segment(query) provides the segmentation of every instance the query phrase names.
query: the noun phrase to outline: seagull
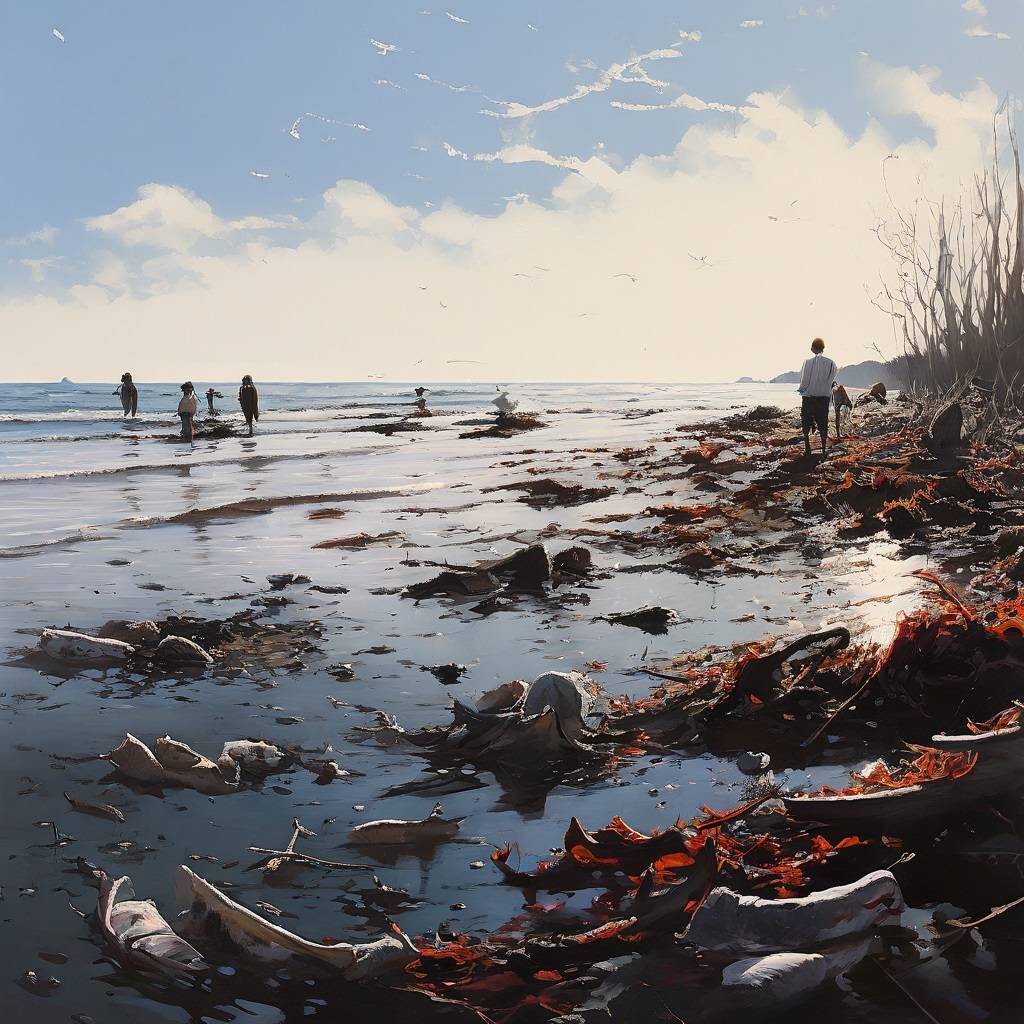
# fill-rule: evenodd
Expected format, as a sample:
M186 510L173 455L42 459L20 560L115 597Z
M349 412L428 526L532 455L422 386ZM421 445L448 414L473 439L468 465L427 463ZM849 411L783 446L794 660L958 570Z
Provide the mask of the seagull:
M706 255L702 256L697 256L691 253L689 253L690 258L696 262L704 266L709 267L713 266Z
M520 277L533 280L533 276L525 273L518 272L511 275L514 277Z
M550 272L551 268L543 267L544 266L535 265L534 268L543 272Z
M345 123L344 126L352 128L358 130L371 133L372 129L366 125L362 123Z
M57 39L61 43L66 43L65 37L61 31L57 28L55 26L52 30L53 37Z
M369 39L370 44L377 49L380 55L385 56L393 52L399 52L400 48L393 44L383 42L373 38Z
M452 12L446 11L446 17L454 23L465 24L471 23L466 19L460 17Z
M428 290L428 286L418 286L419 288L419 290L424 290L422 291Z
M631 282L635 284L638 282L638 278L632 274L626 272L622 272L613 275L614 278L623 278L621 277L629 278Z
M487 365L484 361L469 359L450 359L445 362L448 364L466 364Z
M531 31L535 32L539 31L537 27L529 23L527 23L527 28Z
M271 177L271 174L266 172L262 172L254 170L250 170L250 175L256 178L261 179L267 179Z
M439 300L439 304L441 308L446 309L449 307L444 303L445 302Z

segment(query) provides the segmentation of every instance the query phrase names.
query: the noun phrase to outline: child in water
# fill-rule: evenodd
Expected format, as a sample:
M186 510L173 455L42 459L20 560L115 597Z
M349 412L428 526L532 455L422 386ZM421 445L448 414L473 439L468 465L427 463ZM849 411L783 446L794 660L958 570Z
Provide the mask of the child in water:
M253 437L253 421L259 419L258 393L253 383L252 376L247 374L243 376L238 395L239 401L248 429L248 436Z
M126 372L121 375L121 384L112 394L120 396L124 416L136 417L138 394L136 387L133 382L131 373Z
M182 440L191 442L193 438L194 419L198 411L198 405L193 386L191 382L186 382L181 385L182 396L178 404L177 412L181 420L181 434Z

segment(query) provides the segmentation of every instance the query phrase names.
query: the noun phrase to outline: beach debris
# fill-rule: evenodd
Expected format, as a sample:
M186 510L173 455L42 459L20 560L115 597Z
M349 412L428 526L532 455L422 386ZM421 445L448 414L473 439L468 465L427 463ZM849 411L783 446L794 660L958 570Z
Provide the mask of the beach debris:
M191 788L208 795L221 795L237 791L239 787L239 764L229 756L215 762L196 752L186 745L167 736L158 738L152 750L138 738L129 733L117 748L105 756L125 778L138 783L159 785L169 784Z
M880 870L869 873L855 882L818 891L804 897L767 900L759 897L742 895L725 887L713 888L693 917L686 934L687 940L702 948L744 955L815 949L865 933L883 924L897 923L906 906L898 883L890 871Z
M351 663L338 663L327 667L326 671L339 681L351 681L355 676L355 669Z
M45 979L39 977L35 971L29 969L24 972L18 981L19 985L26 991L34 995L46 997L52 996L61 986L61 981L55 977L51 976Z
M405 535L399 531L387 531L376 535L363 532L354 535L322 541L313 545L313 549L361 549L376 545L391 545L396 542L405 540Z
M274 745L262 740L241 739L226 742L223 746L221 756L218 760L218 764L223 764L225 757L235 762L243 773L260 777L280 769L288 763L291 757Z
M352 828L348 834L350 843L361 846L376 845L406 845L441 842L454 836L459 832L463 817L447 819L442 816L442 804L436 803L430 815L420 820L383 819L364 823Z
M50 657L61 660L123 660L134 654L136 649L133 645L117 639L95 637L71 630L44 629L40 635L39 649Z
M771 764L771 758L767 753L747 751L740 754L737 758L737 769L746 774L758 775L769 771Z
M591 552L587 548L580 546L572 546L555 554L551 560L552 568L556 573L573 577L584 577L593 569Z
M551 478L539 478L505 484L484 490L516 490L525 492L523 496L517 500L539 509L554 507L572 507L597 501L615 493L615 488L608 486L586 487L578 483L564 483Z
M510 577L515 586L528 587L536 587L550 578L552 567L551 559L544 544L538 542L493 562L478 567L496 577Z
M888 391L884 382L879 381L872 385L866 392L856 398L855 405L859 407L874 402L883 405L887 404L887 395Z
M266 578L272 590L281 590L287 587L302 584L307 584L311 582L310 578L305 575L292 572L269 575Z
M264 854L262 859L249 866L246 870L262 870L264 879L271 884L279 884L289 882L298 871L306 867L317 867L327 870L374 871L373 865L338 862L317 857L295 850L299 837L316 838L316 833L306 828L295 818L292 822L292 835L285 850L276 850L253 846L249 847L249 852ZM332 823L335 819L326 819Z
M152 901L136 899L131 880L127 875L113 880L100 870L97 915L101 933L123 967L133 967L145 972L181 976L196 974L206 970L208 966L199 951L174 932Z
M644 606L629 612L613 613L606 616L598 616L594 621L606 621L612 624L630 626L651 634L656 635L667 633L669 626L680 621L678 613L674 610L659 606Z
M523 716L539 715L549 708L557 716L559 728L570 736L578 736L585 727L584 720L594 709L597 684L583 673L551 671L541 674L528 687L524 697Z
M447 685L451 685L457 683L462 675L469 671L466 665L453 662L428 666L421 666L421 670L429 672L435 676L439 681Z
M488 713L504 711L510 711L521 705L528 688L528 684L520 680L511 680L483 693L475 703L477 711Z
M324 965L348 981L366 981L400 969L417 957L417 950L411 940L395 926L391 932L372 942L355 944L344 943L324 944L313 942L276 925L231 899L220 890L182 864L176 873L176 889L179 906L184 908L176 921L183 933L196 936L216 936L255 960L274 963L294 960L312 967Z
M157 659L166 664L193 665L210 665L213 661L212 656L194 641L185 637L173 635L162 638L157 648Z
M402 595L418 600L426 597L439 596L480 596L502 590L502 585L496 577L486 570L474 569L448 569L427 581L407 586Z
M112 805L104 803L95 803L76 798L64 791L64 796L73 811L124 823L126 819L122 811L118 808Z
M103 624L97 632L98 637L118 640L129 644L135 647L151 647L158 643L161 637L160 627L154 621L130 621L113 619Z

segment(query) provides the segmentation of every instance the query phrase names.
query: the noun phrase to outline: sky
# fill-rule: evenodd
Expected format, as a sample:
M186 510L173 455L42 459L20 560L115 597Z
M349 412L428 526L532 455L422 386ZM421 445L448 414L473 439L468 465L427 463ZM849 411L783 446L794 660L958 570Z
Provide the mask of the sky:
M39 0L0 5L0 100L6 148L0 174L0 328L3 380L114 380L129 368L139 381L253 376L262 380L713 381L770 376L797 365L816 334L841 364L899 352L891 321L872 303L895 270L875 231L915 204L957 201L989 158L994 114L1020 107L1024 8L1019 0L634 0L569 0L504 4L475 0L355 3L332 0L249 0L245 3Z

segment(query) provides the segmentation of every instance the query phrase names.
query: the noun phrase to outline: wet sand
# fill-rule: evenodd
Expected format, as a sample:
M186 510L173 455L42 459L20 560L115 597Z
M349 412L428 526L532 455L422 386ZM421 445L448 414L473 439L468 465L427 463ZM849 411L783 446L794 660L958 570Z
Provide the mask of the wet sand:
M385 910L365 899L365 875L306 873L293 888L270 887L253 871L248 846L284 847L295 817L318 834L301 848L320 857L373 863L385 884L409 890L407 905L387 911L407 934L489 933L523 910L523 892L502 883L488 860L491 847L516 842L530 864L558 845L573 814L595 828L618 813L639 830L661 829L703 807L737 805L746 780L729 760L680 753L627 757L607 778L537 787L468 768L452 793L386 796L387 791L429 777L423 757L353 731L384 711L409 728L449 722L452 696L470 700L507 679L530 679L549 669L589 671L607 694L644 695L654 682L637 669L665 664L680 651L793 635L841 623L864 637L887 638L897 612L921 604L907 571L929 566L930 557L887 538L838 545L829 530L811 526L800 544L776 553L749 539L733 561L742 573L680 571L662 549L631 549L592 532L653 526L647 507L709 500L672 454L697 443L691 428L730 409L705 410L668 399L587 412L536 409L546 426L509 439L462 439L467 413L427 418L424 430L326 453L319 435L277 461L272 444L230 438L206 443L207 458L154 469L124 466L116 474L0 482L16 529L9 530L2 603L7 663L0 667L6 800L0 840L5 866L2 941L13 1013L25 1020L248 1020L335 1019L337 1008L260 976L233 985L222 976L200 993L143 983L106 962L94 931L67 904L90 913L96 896L74 867L77 856L134 879L136 891L172 915L174 867L183 862L250 904L265 900L297 917L280 922L312 938L368 939L385 927ZM64 676L18 660L44 627L69 625L88 630L116 617L138 620L176 614L225 619L270 595L288 602L258 608L262 623L313 625L315 646L269 667L255 650L248 669L227 680L208 673L151 680L93 667ZM248 736L322 752L356 775L319 787L307 771L288 772L251 791L213 798L184 789L142 794L112 779L106 762L65 760L110 751L128 731L149 742L166 733L213 757L227 740ZM401 589L437 574L439 565L489 561L539 539L555 552L576 542L591 548L596 572L581 583L514 595L514 607L485 617L470 610L475 600L403 599ZM447 815L465 816L460 841L380 860L345 845L348 829L373 818L422 818L439 798ZM912 1013L901 993L870 1006L837 990L795 1016L815 1020L824 1007L841 1020L905 1020ZM548 478L613 492L575 506L534 507L499 485ZM675 609L681 620L659 636L601 619L647 604ZM782 785L835 783L846 764L777 772ZM121 808L124 824L72 812L63 791ZM347 999L410 1019L405 997L369 989ZM634 474L622 450L653 448L667 459L661 474ZM28 968L63 982L46 1000L13 984ZM422 667L451 662L469 666L456 685L445 685ZM301 573L312 581L271 593L267 575ZM359 547L323 548L325 541L363 534L386 539ZM75 842L54 849L43 821L55 821ZM743 465L720 481L728 490L750 482ZM355 678L341 682L326 670L351 662ZM58 966L38 958L46 950L69 958ZM567 906L585 909L593 893L580 893ZM310 519L322 507L342 515ZM781 391L756 400L788 400Z

